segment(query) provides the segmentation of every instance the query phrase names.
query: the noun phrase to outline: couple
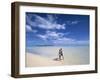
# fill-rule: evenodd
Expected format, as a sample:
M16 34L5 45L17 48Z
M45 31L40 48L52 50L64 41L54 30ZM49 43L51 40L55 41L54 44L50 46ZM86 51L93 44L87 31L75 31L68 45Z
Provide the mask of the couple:
M60 48L59 51L59 60L64 60L64 58L62 48Z

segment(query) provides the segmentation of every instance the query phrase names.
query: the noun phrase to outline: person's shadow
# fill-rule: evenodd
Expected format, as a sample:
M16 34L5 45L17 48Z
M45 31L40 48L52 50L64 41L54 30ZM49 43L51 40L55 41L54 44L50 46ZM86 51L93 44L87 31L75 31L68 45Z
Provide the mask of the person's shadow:
M59 61L60 61L59 58L55 58L52 60Z

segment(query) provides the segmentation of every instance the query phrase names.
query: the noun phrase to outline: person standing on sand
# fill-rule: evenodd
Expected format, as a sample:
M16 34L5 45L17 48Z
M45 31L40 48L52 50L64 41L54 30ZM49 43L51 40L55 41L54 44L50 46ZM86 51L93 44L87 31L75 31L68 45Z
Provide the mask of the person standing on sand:
M63 60L62 59L64 60L63 51L62 53L62 48L60 48L59 51L59 60Z

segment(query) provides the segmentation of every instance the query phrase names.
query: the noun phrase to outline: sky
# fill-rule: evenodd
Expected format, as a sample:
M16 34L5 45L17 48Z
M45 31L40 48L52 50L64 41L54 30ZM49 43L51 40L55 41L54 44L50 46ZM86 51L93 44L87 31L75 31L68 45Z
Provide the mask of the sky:
M32 46L45 45L58 46L79 45L88 45L89 43L89 15L85 15L69 14L58 14L44 13L40 13L26 12L26 26L25 24L26 28L26 45L27 47Z

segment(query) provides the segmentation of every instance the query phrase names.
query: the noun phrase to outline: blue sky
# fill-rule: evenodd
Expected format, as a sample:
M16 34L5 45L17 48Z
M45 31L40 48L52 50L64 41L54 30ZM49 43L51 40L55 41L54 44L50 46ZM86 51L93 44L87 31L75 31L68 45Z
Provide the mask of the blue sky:
M89 43L89 15L81 15L65 14L56 14L40 13L36 13L26 12L26 46L43 45L54 45L58 46L67 45L88 45Z

